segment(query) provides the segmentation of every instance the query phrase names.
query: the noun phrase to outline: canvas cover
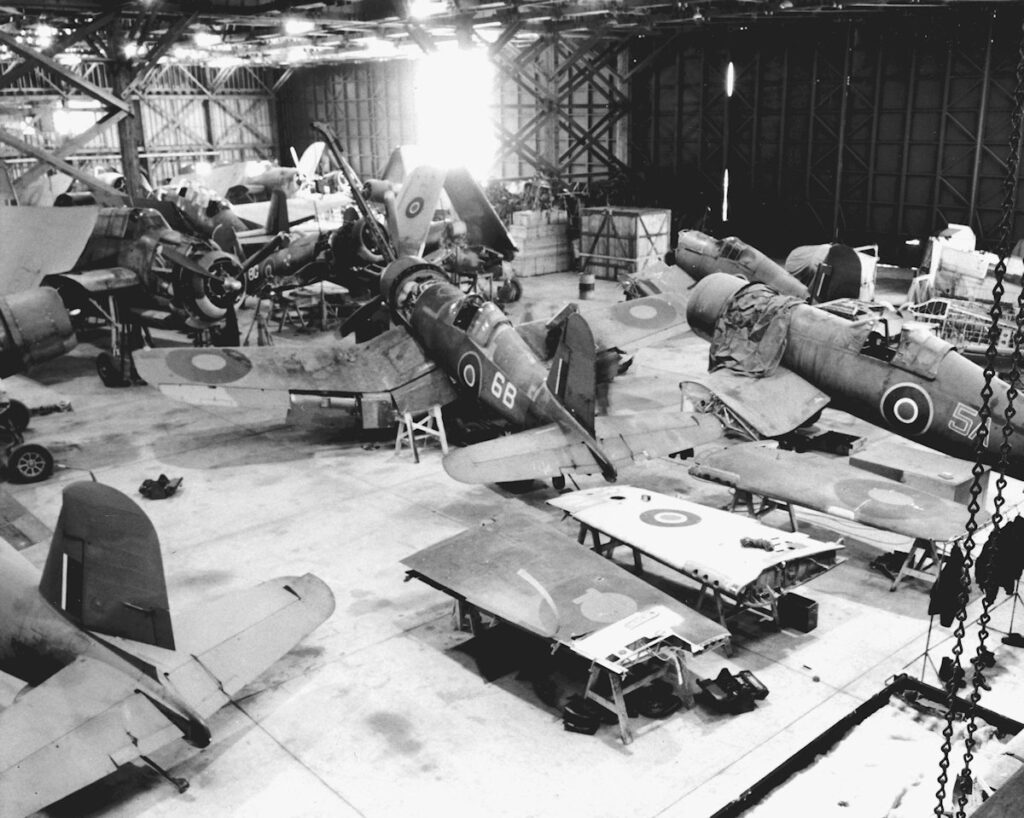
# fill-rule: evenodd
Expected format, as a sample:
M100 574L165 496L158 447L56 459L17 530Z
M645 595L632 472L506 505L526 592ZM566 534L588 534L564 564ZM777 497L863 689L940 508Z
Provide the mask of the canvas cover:
M779 294L764 284L751 284L736 292L721 312L715 325L709 356L709 372L724 368L753 377L763 377L773 374L781 361L785 350L792 310L803 301L796 298Z

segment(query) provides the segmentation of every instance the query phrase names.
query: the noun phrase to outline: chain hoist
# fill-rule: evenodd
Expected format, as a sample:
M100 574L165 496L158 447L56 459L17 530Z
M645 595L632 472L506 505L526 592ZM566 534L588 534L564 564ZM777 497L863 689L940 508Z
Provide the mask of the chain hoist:
M992 416L993 387L1007 260L1016 208L1022 129L1024 118L1024 28L1018 51L1003 200L997 234L998 262L994 271L993 302L985 356L984 381L981 393L980 425L974 437L975 464L972 469L973 479L970 490L969 517L963 542L964 561L960 578L960 590L953 649L954 667L947 693L948 697L936 798L935 816L945 815L945 801L956 712L953 706L957 689L955 681L963 671L961 661L971 583L970 572L973 563L974 536L979 528L977 518L981 509L982 479L985 472L984 460ZM1016 413L1014 402L1018 394L1017 384L1022 368L1021 340L1024 323L1024 290L1017 298L1012 366L999 448L998 475L992 520L994 539L1001 526L1007 470L1011 450L1012 420ZM963 785L958 788L956 818L964 817L972 779L971 766L976 728L976 710L985 681L983 671L991 603L989 595L984 593L979 624L979 642L973 663L972 688L968 705L963 767L956 780Z

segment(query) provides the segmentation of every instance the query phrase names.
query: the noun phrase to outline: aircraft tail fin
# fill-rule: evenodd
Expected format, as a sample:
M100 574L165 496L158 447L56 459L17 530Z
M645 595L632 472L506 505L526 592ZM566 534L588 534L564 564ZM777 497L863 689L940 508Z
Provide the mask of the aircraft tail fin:
M62 507L39 586L41 595L71 621L85 629L174 650L174 640L159 542L155 529L147 516L135 502L114 488L96 482L76 482L65 488Z
M578 421L589 434L593 436L596 396L596 345L592 331L586 319L577 312L571 312L563 325L560 341L551 364L547 384L550 391L573 417Z
M282 232L288 232L290 228L286 193L278 187L272 191L265 228L266 234L272 236Z

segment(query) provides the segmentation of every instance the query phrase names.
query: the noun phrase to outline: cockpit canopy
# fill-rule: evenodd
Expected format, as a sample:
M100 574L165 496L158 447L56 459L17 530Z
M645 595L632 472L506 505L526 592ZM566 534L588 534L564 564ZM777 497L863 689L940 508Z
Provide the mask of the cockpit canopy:
M456 304L454 311L453 326L467 332L468 337L480 346L486 346L491 339L498 326L504 323L511 323L506 314L494 303L483 299L481 295L473 293L467 296Z

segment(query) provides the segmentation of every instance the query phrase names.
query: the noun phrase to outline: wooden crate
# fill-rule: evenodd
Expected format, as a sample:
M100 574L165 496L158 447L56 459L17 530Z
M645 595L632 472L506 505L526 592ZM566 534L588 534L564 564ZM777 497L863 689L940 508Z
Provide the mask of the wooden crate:
M571 249L563 211L522 211L514 214L513 224L509 229L510 236L519 249L513 262L513 267L517 275L522 277L567 271L572 268Z
M581 247L585 272L590 272L601 278L615 279L621 274L634 273L652 263L661 261L669 249L671 214L669 209L617 207L586 208L581 211Z

